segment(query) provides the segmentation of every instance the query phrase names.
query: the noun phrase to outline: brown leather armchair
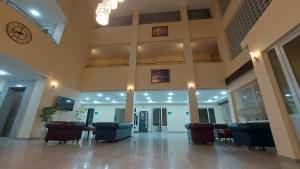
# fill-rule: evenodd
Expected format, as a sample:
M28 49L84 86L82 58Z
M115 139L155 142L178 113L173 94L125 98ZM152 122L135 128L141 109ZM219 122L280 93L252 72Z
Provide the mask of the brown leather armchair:
M191 140L194 144L207 143L214 143L215 139L213 129L214 131L214 126L211 124L205 124L193 123L189 123L191 124L186 124L185 127L188 131L188 136L190 142Z
M82 131L85 126L85 123L79 122L69 122L57 121L53 121L45 125L48 129L45 139L46 143L46 145L49 140L57 141L66 143L64 142L68 141L75 140L78 142L81 139Z

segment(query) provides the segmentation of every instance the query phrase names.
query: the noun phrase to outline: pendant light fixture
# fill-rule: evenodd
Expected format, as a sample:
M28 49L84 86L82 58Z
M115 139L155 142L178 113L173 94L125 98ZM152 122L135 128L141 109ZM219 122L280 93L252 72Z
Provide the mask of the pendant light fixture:
M101 25L107 25L109 22L109 14L110 14L112 9L117 9L119 1L120 2L124 2L124 0L103 0L102 2L98 4L96 11L96 21Z

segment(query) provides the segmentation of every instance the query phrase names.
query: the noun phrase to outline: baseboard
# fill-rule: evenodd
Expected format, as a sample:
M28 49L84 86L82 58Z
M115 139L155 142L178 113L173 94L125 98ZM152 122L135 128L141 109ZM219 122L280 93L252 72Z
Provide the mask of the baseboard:
M277 157L280 159L289 161L297 163L300 163L300 159L294 159L283 155L277 154Z

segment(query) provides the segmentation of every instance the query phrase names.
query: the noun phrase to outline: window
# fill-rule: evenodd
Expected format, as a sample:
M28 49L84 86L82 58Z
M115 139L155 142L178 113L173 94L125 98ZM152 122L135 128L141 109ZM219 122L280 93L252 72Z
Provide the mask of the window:
M155 13L141 14L139 19L139 23L142 24L160 23L169 22L173 22L180 21L181 19L180 12L178 11L173 11L175 12L171 12Z
M266 113L265 108L261 94L257 81L256 80L240 88L233 92L233 95L235 100L237 112L239 115L241 119L241 121L250 121L267 120L267 116Z
M241 6L237 13L233 18L231 22L225 31L228 41L231 53L233 59L239 55L242 50L240 44L248 33L252 27L257 21L272 1L273 0L245 0Z
M189 10L187 11L188 15L188 19L191 20L203 19L207 19L211 18L210 10L208 9L197 9L195 10Z

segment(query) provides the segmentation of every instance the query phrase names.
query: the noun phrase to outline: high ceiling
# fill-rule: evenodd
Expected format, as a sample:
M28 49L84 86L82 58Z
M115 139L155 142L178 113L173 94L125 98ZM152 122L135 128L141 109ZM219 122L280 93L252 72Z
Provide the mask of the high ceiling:
M183 90L158 90L154 91L150 90L148 91L139 91L135 92L135 103L138 104L187 104L187 92ZM112 92L100 92L82 93L80 98L81 104L125 104L126 98L126 91L114 91ZM227 99L227 94L226 90L220 90L198 90L196 94L197 94L198 100L199 103L208 104L214 104L222 101Z
M187 6L189 10L190 9L198 9L209 8L211 5L211 0L126 0L122 3L119 3L118 9L113 11L112 12L111 16L122 16L131 15L133 10L137 10L141 12L142 13L152 13L159 12L176 11L180 10L181 6ZM95 11L97 4L102 1L100 0L89 0L89 3Z

